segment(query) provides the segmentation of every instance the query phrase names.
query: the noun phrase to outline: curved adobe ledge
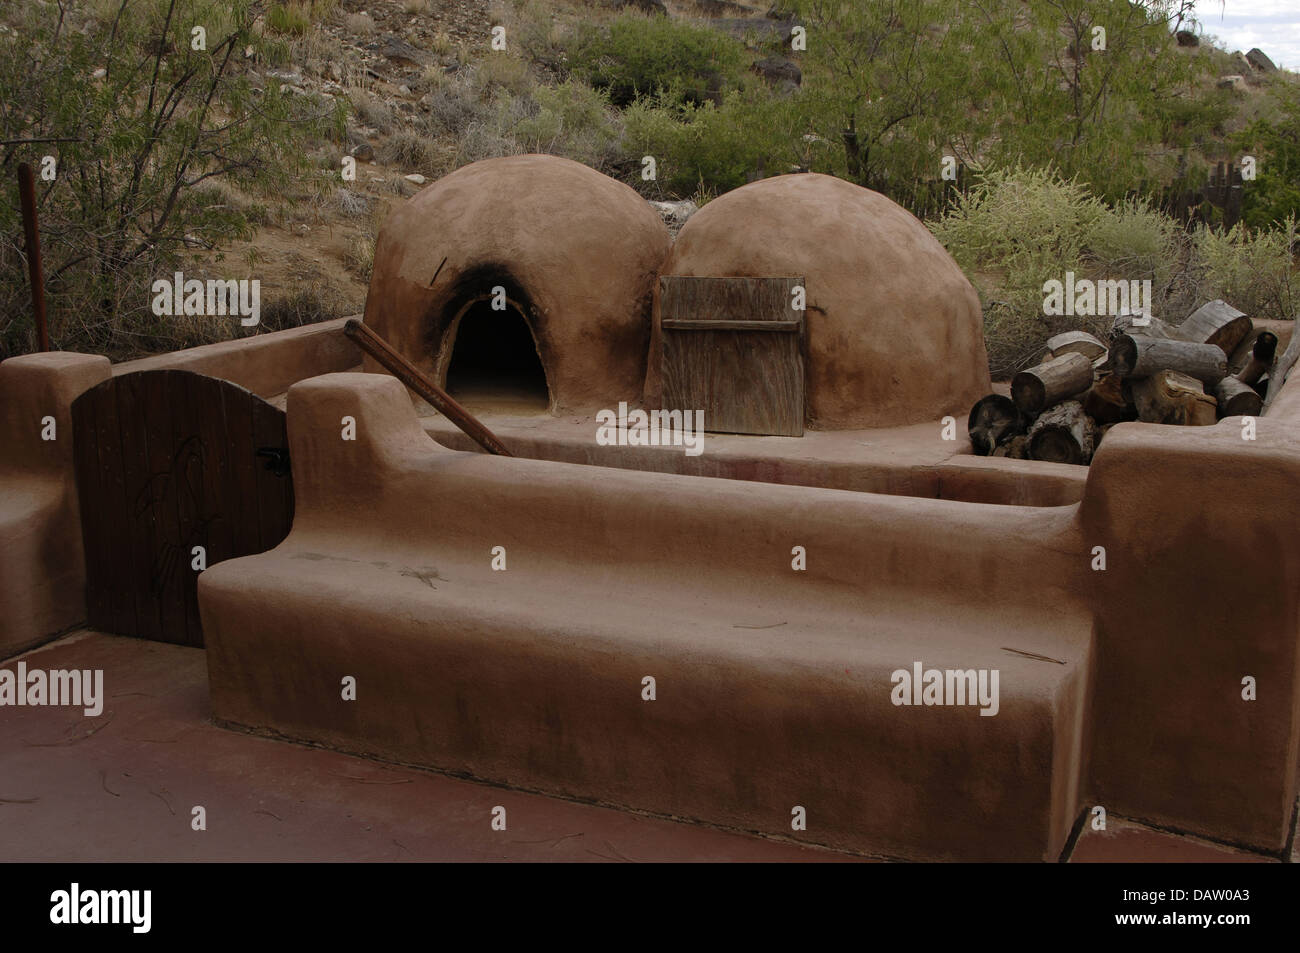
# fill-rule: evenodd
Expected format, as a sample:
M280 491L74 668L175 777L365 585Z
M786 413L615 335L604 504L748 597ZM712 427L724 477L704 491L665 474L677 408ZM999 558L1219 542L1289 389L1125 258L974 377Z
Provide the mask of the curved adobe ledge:
M215 565L199 578L214 714L225 722L533 789L775 834L789 831L791 807L804 805L813 819L806 837L831 846L900 856L1035 859L1057 856L1076 817L1083 707L1091 655L1090 620L1076 598L1078 542L1070 510L997 507L489 457L443 449L423 433L400 384L376 375L340 374L302 382L289 392L289 419L297 508L291 536L272 552ZM973 708L898 707L891 703L891 673L919 661L926 667L1001 671L996 718ZM343 415L357 420L356 441L338 439ZM790 569L796 544L810 554L806 572ZM341 699L341 678L357 678L357 701ZM640 698L645 675L657 678L657 701ZM492 571L492 548L506 549L507 571Z
M1055 858L1075 818L1089 805L1269 851L1283 848L1296 795L1300 549L1294 531L1300 507L1300 402L1289 392L1246 446L1235 419L1211 428L1118 427L1096 457L1082 504L1053 508L1005 507L606 469L448 451L427 438L397 382L372 375L331 375L297 384L289 394L289 423L299 507L293 532L277 550L211 567L199 580L215 714L224 721L523 787L774 834L788 833L792 805L808 808L808 839L836 847L908 857ZM1001 672L999 714L987 718L971 707L902 707L891 704L892 673L918 662L929 668ZM358 440L339 440L340 416L356 416ZM1241 678L1259 679L1258 701L1241 699ZM791 571L793 545L807 549L807 572ZM358 700L340 699L343 676L358 679ZM492 571L492 547L506 547L508 571ZM657 678L658 700L641 700L643 676ZM1106 571L1091 570L1097 545L1107 548Z

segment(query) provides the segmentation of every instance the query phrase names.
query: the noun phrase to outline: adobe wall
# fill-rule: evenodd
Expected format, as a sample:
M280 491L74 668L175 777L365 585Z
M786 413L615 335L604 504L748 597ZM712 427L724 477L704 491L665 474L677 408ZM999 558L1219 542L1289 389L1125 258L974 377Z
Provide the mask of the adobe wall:
M1211 427L1171 427L1129 422L1112 429L1091 465L1079 519L1086 545L1106 548L1106 571L1089 574L1098 641L1097 695L1094 708L1093 775L1097 802L1133 817L1277 852L1287 840L1296 797L1297 750L1300 740L1300 506L1300 378L1291 379L1268 414L1256 420L1257 440L1243 440L1243 418L1228 418ZM1246 677L1256 680L1256 699L1243 699Z
M84 591L85 571L73 458L71 406L77 396L110 376L110 363L105 357L59 352L15 356L0 364L0 509L0 658L14 655L85 619ZM53 430L47 430L46 417L53 418Z
M265 399L284 392L295 382L317 375L351 369L361 363L362 353L343 333L347 317L275 332L255 335L119 363L113 366L113 376L148 370L185 370L232 382Z
M1300 404L1290 392L1245 446L1238 419L1199 429L1119 425L1092 464L1082 504L1044 508L1003 507L606 469L446 450L423 433L398 382L376 375L332 375L296 384L288 402L298 507L293 533L274 551L213 566L199 579L215 715L231 723L528 788L784 835L789 804L813 801L822 826L805 838L833 846L908 857L1053 859L1075 819L1091 806L1263 850L1281 851L1293 814L1300 721L1300 548L1291 529L1300 515ZM1000 670L1004 708L990 719L968 709L893 707L889 673L915 661L944 668ZM349 673L374 691L354 704L339 700L338 680ZM637 689L647 673L658 678L660 698L649 708ZM339 441L337 420L356 416L358 441ZM1241 678L1257 678L1257 700L1243 700ZM806 570L791 567L792 546L806 547ZM508 553L508 570L492 571L493 547ZM1105 570L1095 569L1096 546L1106 547Z
M806 805L814 842L901 856L1048 859L1064 847L1076 809L1092 626L1075 598L1078 544L1070 510L969 506L950 502L594 468L448 451L424 434L399 383L380 375L332 375L294 385L288 406L297 509L293 532L275 551L210 567L199 580L214 713L227 722L524 787L770 833L788 833L792 805ZM890 671L913 664L1001 670L1001 711L896 707L890 700ZM356 417L357 441L338 439L341 415ZM357 678L357 702L339 697L344 675ZM658 679L658 700L641 700L645 675ZM794 545L807 548L807 570L791 567ZM492 570L493 546L505 547L507 570Z

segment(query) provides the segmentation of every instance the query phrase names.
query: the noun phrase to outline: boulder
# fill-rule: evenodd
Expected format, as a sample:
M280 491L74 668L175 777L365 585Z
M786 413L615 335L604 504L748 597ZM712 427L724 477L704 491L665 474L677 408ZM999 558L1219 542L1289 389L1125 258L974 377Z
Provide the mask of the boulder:
M418 67L426 65L429 61L429 57L425 52L394 36L387 36L378 47L378 52L386 58L398 64Z
M658 212L671 234L675 237L687 220L698 210L698 206L690 200L672 201L656 201L652 200L648 203Z
M1175 34L1177 42L1180 47L1198 47L1200 44L1199 38L1194 32L1187 30L1180 30Z
M793 23L769 18L723 18L709 21L712 26L740 40L752 39L759 44L778 42L784 46L789 46L792 34Z
M1258 48L1253 48L1245 54L1246 60L1257 70L1264 73L1269 73L1276 72L1277 68L1270 58Z
M771 56L759 60L752 64L751 69L771 85L778 88L790 89L801 85L802 79L802 74L798 65L791 61L780 57Z

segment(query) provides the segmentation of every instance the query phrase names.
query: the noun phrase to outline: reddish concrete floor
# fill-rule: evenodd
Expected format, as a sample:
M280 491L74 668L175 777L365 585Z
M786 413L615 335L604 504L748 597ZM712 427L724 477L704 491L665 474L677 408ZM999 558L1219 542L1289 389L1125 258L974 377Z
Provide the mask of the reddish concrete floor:
M506 789L219 728L210 722L205 656L202 650L81 631L1 664L12 671L20 659L31 669L103 669L105 711L95 719L76 708L5 706L0 715L0 861L650 861L839 861L862 859L814 848ZM1276 860L1111 817L1104 833L1085 827L1070 855L1071 862L1255 862ZM191 830L192 808L198 804L206 810L207 831ZM492 809L506 808L507 831L491 830Z
M204 651L82 631L2 664L13 671L19 658L31 669L104 669L104 712L87 718L80 708L0 707L0 861L201 861L803 861L856 859L816 849L490 786L218 728L210 720ZM191 830L192 807L206 808L207 831ZM507 831L491 830L492 809L505 806Z
M1070 856L1071 863L1117 862L1256 863L1279 862L1275 859L1193 837L1155 829L1122 818L1108 817L1106 831L1094 831L1086 824Z

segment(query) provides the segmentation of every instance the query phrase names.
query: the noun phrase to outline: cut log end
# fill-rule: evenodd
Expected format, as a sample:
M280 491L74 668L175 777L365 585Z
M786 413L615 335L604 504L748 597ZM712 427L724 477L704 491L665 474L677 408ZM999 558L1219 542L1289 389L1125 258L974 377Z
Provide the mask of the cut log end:
M1247 315L1221 300L1216 300L1207 303L1198 309L1178 327L1179 337L1192 342L1214 344L1224 350L1226 354L1231 354L1241 342L1253 329L1253 322Z
M1031 459L1048 462L1071 464L1087 464L1091 459L1095 444L1095 425L1079 401L1067 401L1051 408L1038 417L1028 432L1028 452Z
M1276 335L1269 331L1261 331L1255 340L1252 350L1252 357L1266 365L1270 364L1274 361L1279 340Z
M1216 387L1215 394L1218 406L1218 418L1238 416L1256 416L1261 413L1263 402L1262 397L1252 386L1235 378L1228 377L1223 379Z
M972 408L968 417L968 433L974 454L989 456L997 447L1016 435L1024 432L1025 424L1023 416L1010 398L994 393L981 398Z

